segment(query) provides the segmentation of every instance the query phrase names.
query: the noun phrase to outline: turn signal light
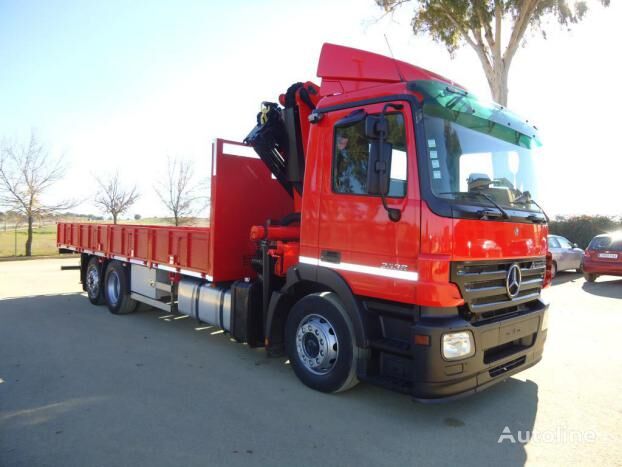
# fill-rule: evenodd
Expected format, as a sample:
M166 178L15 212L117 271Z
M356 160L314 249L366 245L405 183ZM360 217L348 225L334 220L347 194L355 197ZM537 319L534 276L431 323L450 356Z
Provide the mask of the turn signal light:
M414 337L414 344L416 345L429 346L430 344L430 336L426 335L421 335L415 334Z

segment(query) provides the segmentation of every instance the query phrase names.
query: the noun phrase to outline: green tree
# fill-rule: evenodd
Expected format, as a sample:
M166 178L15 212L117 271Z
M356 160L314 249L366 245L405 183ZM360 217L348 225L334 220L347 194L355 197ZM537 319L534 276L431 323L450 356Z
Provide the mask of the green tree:
M563 236L567 238L572 242L576 242L580 247L585 249L593 237L600 234L607 233L622 229L622 220L600 215L591 216L585 215L579 216L557 217L549 223L549 229L551 233Z
M406 3L414 4L414 13L411 23L414 34L429 34L435 41L445 45L451 55L465 43L475 50L485 73L493 99L501 105L507 105L508 95L508 75L511 64L520 44L525 41L525 33L529 30L540 31L546 39L545 23L548 18L555 18L561 27L569 28L583 19L588 9L587 1L549 0L374 0L386 13L391 13ZM502 36L503 29L509 25L512 29ZM598 0L605 6L609 6L610 0Z

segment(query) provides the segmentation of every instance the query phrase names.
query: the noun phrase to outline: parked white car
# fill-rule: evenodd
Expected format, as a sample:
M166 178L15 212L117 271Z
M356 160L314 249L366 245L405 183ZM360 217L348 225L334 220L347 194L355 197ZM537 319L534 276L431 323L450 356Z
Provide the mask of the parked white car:
M580 249L576 243L572 243L564 237L557 235L548 235L548 248L551 252L553 257L553 278L558 271L575 270L578 272L582 272L582 263L584 254L584 250Z

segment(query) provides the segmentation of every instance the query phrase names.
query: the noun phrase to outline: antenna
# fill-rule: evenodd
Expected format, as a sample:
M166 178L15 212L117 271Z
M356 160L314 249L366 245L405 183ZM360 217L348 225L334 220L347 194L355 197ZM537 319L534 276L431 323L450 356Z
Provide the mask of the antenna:
M396 69L397 73L399 77L402 82L405 82L405 80L401 73L397 60L395 58L393 53L387 36L386 33L383 33L388 48L392 59L393 59Z

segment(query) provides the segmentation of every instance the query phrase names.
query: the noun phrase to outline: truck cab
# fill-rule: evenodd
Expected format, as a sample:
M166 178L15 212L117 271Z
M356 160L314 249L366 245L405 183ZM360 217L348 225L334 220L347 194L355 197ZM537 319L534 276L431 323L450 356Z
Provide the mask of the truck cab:
M355 346L359 346L358 377L404 391L422 399L446 398L479 390L540 361L546 333L546 305L539 296L547 281L547 218L535 201L539 142L536 128L497 104L482 102L454 82L409 64L354 49L325 44L317 71L323 82L316 91L319 98L303 126L309 126L305 153L306 167L301 199L300 248L298 263L289 269L285 286L274 298L272 312L278 311L281 294L312 284L333 292L347 312L354 328ZM299 376L314 372L313 358L319 343L308 348L290 346L288 357L302 367ZM268 348L287 347L288 335L272 322L268 325L279 332L268 335ZM313 387L321 375L313 375L305 382Z

